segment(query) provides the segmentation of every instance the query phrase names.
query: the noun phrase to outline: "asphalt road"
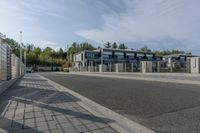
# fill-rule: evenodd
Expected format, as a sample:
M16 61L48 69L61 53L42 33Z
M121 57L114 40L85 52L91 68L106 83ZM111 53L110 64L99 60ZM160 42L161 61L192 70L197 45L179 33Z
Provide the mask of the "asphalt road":
M130 80L124 79L119 79L87 76L73 75L50 73L40 73L44 76L82 95L87 97L92 100L125 116L157 132L166 133L200 133L200 86L194 85L190 85L170 83L165 83L149 81Z

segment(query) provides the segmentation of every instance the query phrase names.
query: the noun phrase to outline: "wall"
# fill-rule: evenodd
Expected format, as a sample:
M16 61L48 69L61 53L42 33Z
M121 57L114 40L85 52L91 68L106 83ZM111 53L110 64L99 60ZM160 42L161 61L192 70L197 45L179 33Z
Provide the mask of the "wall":
M191 58L190 59L191 66L190 70L191 68L191 73L196 73L196 74L200 73L200 58L198 57L193 57Z

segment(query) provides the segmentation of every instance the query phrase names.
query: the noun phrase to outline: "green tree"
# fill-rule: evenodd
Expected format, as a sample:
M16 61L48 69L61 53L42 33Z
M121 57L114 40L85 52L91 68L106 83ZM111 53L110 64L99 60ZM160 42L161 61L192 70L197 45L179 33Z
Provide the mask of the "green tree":
M120 44L118 48L121 49L127 49L128 47L123 43L121 44Z
M112 43L108 42L104 44L104 47L107 48L111 48L111 44Z
M72 62L73 55L81 51L86 50L94 50L95 49L92 45L92 44L87 43L87 42L79 44L76 42L74 42L68 50L67 53L67 60L68 64L71 64Z
M61 47L58 52L58 57L62 58L64 53L63 49Z
M178 50L165 50L161 51L157 50L156 52L155 50L155 54L158 56L162 56L174 54L185 54L192 55L192 53L191 52L187 52Z
M140 51L145 52L151 52L151 48L150 50L147 46L144 46L144 47L140 49Z
M113 50L114 49L117 49L118 47L117 43L115 41L112 45Z
M12 39L8 38L4 39L3 38L2 42L7 44L11 47L12 51L15 55L19 57L20 53L20 47L19 43Z

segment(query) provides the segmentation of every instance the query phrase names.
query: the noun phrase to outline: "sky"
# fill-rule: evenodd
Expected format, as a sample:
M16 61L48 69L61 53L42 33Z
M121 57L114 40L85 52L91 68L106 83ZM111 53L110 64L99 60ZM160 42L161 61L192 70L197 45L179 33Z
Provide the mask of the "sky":
M23 31L23 43L33 43L37 46L44 48L47 46L57 49L61 47L64 48L74 42L88 42L100 47L102 43L108 42L126 43L130 48L137 49L146 46L154 50L169 50L173 49L182 50L200 55L200 7L199 9L200 1L198 0L0 0L0 32L7 35L5 36L12 38L18 41L19 39L19 32Z

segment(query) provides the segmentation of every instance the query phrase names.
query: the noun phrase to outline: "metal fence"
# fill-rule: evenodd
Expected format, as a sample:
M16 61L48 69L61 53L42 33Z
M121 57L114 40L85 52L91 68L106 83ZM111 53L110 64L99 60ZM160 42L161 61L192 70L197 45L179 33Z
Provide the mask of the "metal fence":
M102 66L98 64L84 67L80 66L78 67L74 67L70 69L71 71L84 72L142 72L144 66L141 64L144 64L141 62L149 62L150 66L148 66L150 68L147 72L151 72L155 73L164 72L185 73L189 73L190 71L190 62L186 61L187 62L173 62L169 63L165 61L136 61L132 63L121 63L111 64L113 63L107 64L103 64L103 66ZM145 66L146 68L147 66Z
M13 54L12 55L12 51L10 47L6 44L4 44L0 43L0 81L3 80L7 80L14 79L24 74L25 72L25 66L22 62L22 65L20 69L20 61L18 57Z

